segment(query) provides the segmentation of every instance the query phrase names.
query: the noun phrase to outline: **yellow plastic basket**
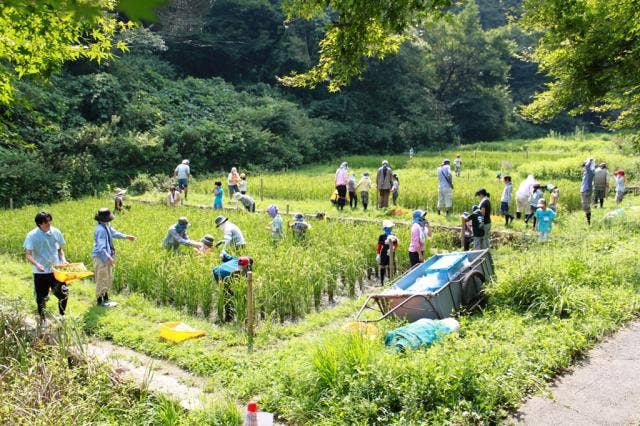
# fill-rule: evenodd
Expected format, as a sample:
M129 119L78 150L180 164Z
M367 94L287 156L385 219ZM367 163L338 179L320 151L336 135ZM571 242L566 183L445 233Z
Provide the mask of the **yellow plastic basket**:
M178 343L183 341L189 339L200 337L205 335L205 331L194 329L188 325L178 321L173 322L168 322L160 324L160 336L165 339L173 342Z
M53 270L54 276L58 281L68 284L76 280L88 277L93 275L93 272L89 271L83 263L70 263L65 265L57 265L53 266Z

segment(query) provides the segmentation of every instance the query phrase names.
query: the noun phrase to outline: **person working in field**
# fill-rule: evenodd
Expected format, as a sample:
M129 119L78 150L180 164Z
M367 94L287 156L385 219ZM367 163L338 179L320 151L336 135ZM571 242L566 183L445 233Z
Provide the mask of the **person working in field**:
M96 298L98 306L109 307L115 306L115 302L110 302L108 293L111 289L113 282L113 270L115 266L115 260L116 252L114 243L114 239L127 239L131 241L136 241L136 236L124 234L111 227L110 223L115 217L108 208L100 208L94 218L98 222L94 231L94 243L92 252L92 256L94 265L94 276L96 284Z
M604 200L608 194L610 177L607 167L606 163L603 162L597 166L594 173L593 190L593 203L594 207L600 206L600 208L604 208L603 207Z
M357 208L358 200L356 190L356 175L355 173L351 173L348 180L347 187L349 198L349 200L350 208L353 209Z
M199 255L211 254L214 244L214 237L206 233L202 238L199 245L193 247L194 251Z
M237 202L241 203L248 212L255 212L255 201L251 196L238 192L234 194L234 198L235 198Z
M343 162L340 166L336 171L335 176L335 187L338 192L337 208L342 211L346 203L347 187L348 182L349 178L348 170L348 166L347 162Z
M385 275L391 278L390 262L391 258L390 250L392 249L395 251L398 247L398 238L393 233L394 223L389 220L383 220L382 226L383 232L378 238L376 249L376 261L379 266L379 273L381 286L384 284Z
M595 172L595 161L593 158L589 158L582 164L582 179L580 191L582 208L585 214L589 226L591 222L591 205L593 189L593 184Z
M119 188L115 188L114 191L114 213L122 213L125 209L129 210L130 206L124 206L123 201L124 203L124 197L127 191L124 189Z
M289 226L293 233L294 240L298 241L302 241L306 240L307 231L313 227L309 223L305 221L303 213L298 213L294 217L294 221L290 222L288 226Z
M179 250L180 245L184 245L194 247L198 247L199 243L190 239L187 233L187 229L189 225L189 220L185 217L180 217L177 222L169 228L165 237L162 243L163 247L177 253Z
M248 185L247 178L245 173L240 173L240 180L238 184L239 192L242 194L246 194L247 192Z
M246 244L243 234L239 227L235 224L231 222L224 216L218 216L215 220L215 224L223 233L223 239L217 242L216 246L224 245L225 250L229 248L235 249L237 252L241 252Z
M380 168L378 169L376 177L376 186L378 190L378 208L387 208L389 204L389 196L391 191L392 185L392 171L387 160L383 160Z
M617 169L614 174L614 178L616 186L616 203L618 204L622 202L624 196L625 190L625 171L622 169Z
M446 209L446 216L449 217L452 206L452 194L453 190L452 175L450 169L450 161L447 159L443 159L441 166L437 169L438 185L438 191L437 212L439 216L442 209Z
M189 164L190 164L188 159L184 159L181 164L176 167L174 171L174 176L177 180L177 185L180 190L184 192L184 200L187 200L189 179L191 177L190 168Z
M235 275L244 274L249 271L250 271L254 261L249 257L245 256L239 257L232 256L223 250L221 254L222 263L214 267L212 270L214 281L218 282L222 282L224 302L223 321L227 322L233 320L234 316L234 310L231 302L234 294L229 281L229 278Z
M420 210L415 210L412 215L412 219L413 223L410 230L409 258L411 267L415 266L415 265L424 261L426 241L432 235L428 221L426 219L426 211Z
M356 187L356 191L360 190L361 201L363 206L363 210L367 212L369 197L369 192L372 186L372 182L370 178L369 172L364 172L362 177L358 183Z
M539 200L535 216L537 218L537 222L536 230L538 231L539 241L544 242L548 241L548 237L550 232L552 228L552 222L556 216L555 212L547 207L546 202L544 198Z
M473 205L470 214L464 211L461 217L462 221L465 225L471 221L473 244L474 242L474 250L479 250L483 248L484 241L484 226L483 228L484 219L482 214L478 205Z
M166 201L168 207L175 207L180 205L181 203L181 199L180 195L179 188L175 187L176 186L171 186L167 195Z
M232 167L230 172L228 175L228 185L229 195L230 199L236 192L239 192L239 188L240 176L237 171L236 167Z
M460 178L462 162L460 154L457 154L454 160L454 167L455 175Z
M212 191L214 198L213 208L216 209L223 209L223 197L224 191L222 187L222 182L220 181L215 181L214 183L214 187Z
M276 205L270 205L266 210L267 214L272 218L270 225L266 228L271 231L272 241L276 243L284 239L283 223L283 219L279 213Z
M41 326L46 324L45 309L50 290L58 300L59 315L64 316L68 298L68 289L65 283L57 281L53 273L53 266L67 263L63 249L65 242L63 235L59 230L51 225L53 219L51 214L46 211L40 211L35 217L36 227L27 234L23 244L26 254L26 259L32 266L36 302Z
M486 249L490 249L490 240L491 218L491 210L490 195L483 187L474 194L480 198L479 209L483 217L483 226L484 234L482 238L481 247L479 248Z

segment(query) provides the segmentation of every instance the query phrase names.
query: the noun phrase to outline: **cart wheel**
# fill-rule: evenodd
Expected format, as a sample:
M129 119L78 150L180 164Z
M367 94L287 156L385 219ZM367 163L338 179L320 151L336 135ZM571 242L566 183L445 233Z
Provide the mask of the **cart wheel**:
M466 307L469 307L479 294L480 292L476 293L476 289L483 284L486 280L485 276L480 270L475 270L468 273L464 278L462 282L461 289L461 304Z

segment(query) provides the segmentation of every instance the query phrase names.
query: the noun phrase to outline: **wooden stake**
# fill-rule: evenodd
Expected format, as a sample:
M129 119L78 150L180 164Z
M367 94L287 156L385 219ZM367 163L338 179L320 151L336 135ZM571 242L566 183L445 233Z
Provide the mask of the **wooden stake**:
M254 307L253 286L253 282L252 273L250 270L247 274L247 333L250 350L253 346L254 334Z
M286 214L289 215L289 206L290 205L286 204Z
M9 198L9 209L11 209L11 211L14 207L14 205L13 198Z

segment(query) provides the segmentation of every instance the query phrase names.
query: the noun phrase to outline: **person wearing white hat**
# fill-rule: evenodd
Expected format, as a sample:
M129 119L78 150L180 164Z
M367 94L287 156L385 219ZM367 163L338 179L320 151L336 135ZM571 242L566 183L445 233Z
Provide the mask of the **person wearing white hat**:
M378 170L376 176L376 186L378 190L378 208L387 208L389 203L389 196L391 191L392 185L392 176L393 172L387 160L383 160L381 166Z
M180 189L180 190L184 192L184 200L187 200L189 178L191 177L190 168L190 163L188 159L184 159L175 169L174 176L177 180L177 185Z
M244 194L241 193L241 192L237 192L234 194L234 198L245 207L246 210L250 212L255 212L255 201L251 196Z
M391 271L389 270L390 260L390 252L391 250L395 251L398 246L398 238L393 233L394 222L388 220L383 220L382 225L383 233L378 238L376 250L376 261L379 266L379 273L381 286L384 284L385 274L391 277Z

